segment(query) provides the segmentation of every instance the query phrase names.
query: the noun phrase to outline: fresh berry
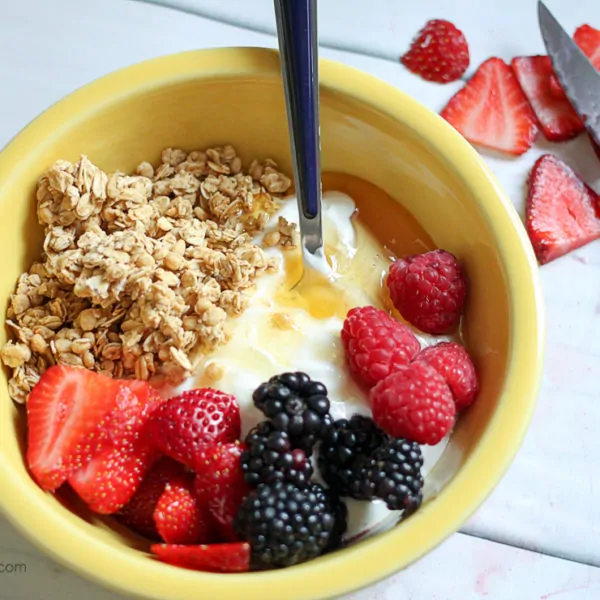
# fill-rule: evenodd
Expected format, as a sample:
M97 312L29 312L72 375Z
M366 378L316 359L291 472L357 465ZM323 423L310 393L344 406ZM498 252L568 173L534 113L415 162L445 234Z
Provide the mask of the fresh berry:
M370 418L360 415L355 415L348 419L341 419L336 421L321 444L318 462L320 474L329 487L342 496L347 496L359 499L371 499L362 492L361 469L375 452L384 442L387 436Z
M169 400L160 407L150 421L148 429L148 439L152 440L158 450L193 469L203 446L214 443L235 441L240 436L240 417L238 404L233 396L214 389L204 388L184 392L180 395Z
M154 389L146 382L124 382L132 392L128 394L120 394L116 406L102 422L100 428L103 436L90 461L69 477L69 484L91 509L102 514L110 514L116 512L128 502L159 455L153 446L149 444L145 434L145 429L152 415L164 401Z
M327 389L322 383L312 380L307 374L300 372L291 372L274 376L267 382L260 385L253 393L253 401L256 407L263 412L277 430L287 432L294 448L299 448L310 454L314 445L322 436L332 421L329 411L330 405Z
M522 155L532 146L536 138L538 130L535 116L510 66L500 59L493 57L484 62L465 86L454 95L442 111L441 116L446 120L471 143L514 155Z
M445 20L436 19L428 21L413 40L409 49L401 58L401 62L411 71L424 79L440 83L447 83L459 79L467 69L470 61L468 45L464 34L451 23Z
M201 451L200 458L197 462L196 468L195 491L201 505L207 509L217 527L220 540L229 542L238 540L233 525L236 513L242 501L250 490L245 480L241 462L242 453L245 449L245 445L238 442L211 445Z
M391 317L385 312L370 306L352 308L348 313L344 322L341 334L341 339L345 349L347 362L351 371L367 385L373 385L401 366L407 365L416 356L420 349L420 343L409 327Z
M600 71L600 30L594 28L589 25L585 24L577 28L574 34L573 39L597 70ZM556 95L565 97L564 91L555 74L552 74L550 84L553 91Z
M421 471L423 464L423 457L418 443L401 438L395 438L388 436L385 442L377 449L363 469L361 475L363 479L362 486L364 495L379 498L385 502L388 509L393 510L404 510L404 516L411 514L419 507L422 501L422 488L424 483Z
M545 264L562 256L600 237L600 221L598 217L598 205L599 199L596 193L577 176L572 169L553 155L547 154L538 159L530 173L529 182L529 190L526 202L526 228L536 255L540 264Z
M436 250L395 260L389 268L387 284L391 299L395 307L407 321L424 332L435 334L442 334L454 330L460 321L467 292L466 277L456 257L444 250Z
M248 541L251 546L251 564L256 567L285 567L301 563L318 556L327 548L336 525L334 516L331 511L331 506L321 486L314 484L307 488L299 488L289 482L277 482L272 484L261 484L246 497L237 514L235 525L240 538Z
M326 483L338 494L364 500L383 499L390 510L405 510L412 513L421 504L423 480L421 473L423 458L418 444L401 438L394 438L380 430L370 418L356 415L349 419L341 419L335 422L327 439L322 444L319 462L320 472Z
M154 515L158 502L163 494L168 483L183 479L187 476L184 466L167 457L163 457L156 462L146 476L135 493L127 504L115 515L119 521L141 534L151 539L156 539L160 537L157 530Z
M553 69L549 56L514 57L512 64L516 76L535 113L545 137L552 141L563 141L573 138L583 131L584 125L566 97L560 98L550 90L550 78L553 73Z
M250 544L243 542L234 543L203 545L189 545L153 544L150 549L161 561L175 566L199 571L228 573L239 572L245 572L249 570L250 554Z
M209 534L208 515L199 502L194 491L194 478L192 474L185 473L184 475L167 482L164 490L157 503L153 516L158 534L167 544L194 544L205 543L209 541Z
M463 409L473 403L479 391L478 378L472 361L464 347L459 344L451 342L441 342L435 345L430 346L422 350L415 360L417 362L425 362L434 368L445 380L452 392L457 410Z
M271 483L281 481L289 481L300 487L304 487L308 484L313 473L312 463L303 450L293 447L288 433L277 429L270 421L263 421L249 431L245 441L247 447L242 455L241 462L245 480L249 485L254 487L262 483Z
M74 471L88 463L97 449L96 444L100 424L115 407L121 395L131 396L131 392L123 383L101 374L81 368L59 365L47 369L31 392L26 406L28 431L27 448L27 463L36 482L45 490L54 490L67 480Z
M406 439L422 444L434 445L441 441L450 431L454 423L455 406L451 391L443 378L434 368L423 362L416 362L407 367L403 367L379 383L371 390L369 398L375 423L393 437Z

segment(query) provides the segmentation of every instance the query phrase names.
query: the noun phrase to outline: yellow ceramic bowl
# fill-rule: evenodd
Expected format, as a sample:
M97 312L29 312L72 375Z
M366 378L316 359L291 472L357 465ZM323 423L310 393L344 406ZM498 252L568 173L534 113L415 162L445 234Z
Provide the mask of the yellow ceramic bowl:
M145 547L110 523L73 506L39 490L24 466L24 422L22 412L8 399L4 379L0 384L0 505L5 515L30 539L63 564L107 587L140 597L164 600L208 599L213 600L314 600L336 596L382 579L422 556L460 527L500 480L519 446L533 411L539 384L543 350L543 308L535 259L517 213L475 151L443 120L400 91L368 75L330 61L321 62L323 169L353 174L374 183L404 205L429 233L436 244L456 254L465 265L471 282L465 334L480 373L482 389L478 402L461 420L436 470L441 491L402 526L339 552L295 567L271 572L234 575L207 574L179 569L154 561L144 551ZM59 157L75 161L82 152L106 170L134 168L141 160L158 159L162 147L198 148L232 141L244 158L272 156L291 173L287 127L277 53L261 49L219 49L171 55L127 68L82 88L43 113L0 153L0 312L4 315L8 298L20 273L40 254L41 236L35 219L33 195L37 177Z

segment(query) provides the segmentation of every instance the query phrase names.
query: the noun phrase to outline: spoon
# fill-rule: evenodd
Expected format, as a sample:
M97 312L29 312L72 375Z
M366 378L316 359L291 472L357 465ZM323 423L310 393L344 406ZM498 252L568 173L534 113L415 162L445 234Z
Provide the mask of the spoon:
M318 48L316 0L274 0L288 121L299 214L299 223L303 268L302 278L293 289L310 280L330 279L334 276L325 256L322 219L321 151L320 142L318 71Z

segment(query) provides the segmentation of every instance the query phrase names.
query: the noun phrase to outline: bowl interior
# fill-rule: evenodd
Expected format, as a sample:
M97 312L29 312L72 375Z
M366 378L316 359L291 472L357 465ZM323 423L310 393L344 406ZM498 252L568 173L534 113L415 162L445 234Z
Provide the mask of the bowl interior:
M322 64L321 116L324 170L352 174L376 184L410 211L439 247L452 251L464 264L471 284L463 333L481 378L481 398L460 420L449 445L431 477L433 499L401 527L328 557L277 573L224 576L185 572L154 562L143 553L145 544L107 520L90 515L76 499L46 495L31 481L24 464L24 411L13 405L6 392L6 373L0 382L0 479L4 511L24 532L60 560L105 584L157 598L183 598L200 585L209 598L256 598L325 598L366 584L404 566L435 545L462 522L492 488L516 450L532 409L539 376L539 298L533 273L534 263L517 221L472 150L438 118L391 88L333 63ZM143 160L158 161L162 147L181 147L188 150L232 143L245 160L270 157L291 174L288 134L277 57L268 50L181 54L138 66L90 85L53 108L18 137L0 158L0 252L4 259L0 279L0 311L3 315L17 278L41 252L41 231L35 218L34 193L37 177L59 157L76 161L82 153L105 170L131 170ZM527 364L528 371L515 371L518 360ZM355 94L344 88L347 79L354 82ZM494 448L500 457L489 463ZM393 110L382 110L387 101Z

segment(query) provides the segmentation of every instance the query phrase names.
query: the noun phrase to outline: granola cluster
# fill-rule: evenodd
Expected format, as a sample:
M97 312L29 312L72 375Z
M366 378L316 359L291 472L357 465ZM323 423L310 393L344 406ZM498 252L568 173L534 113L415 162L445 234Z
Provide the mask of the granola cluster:
M83 156L76 164L60 160L39 178L37 193L37 215L46 232L42 258L20 277L7 314L7 322L15 337L0 350L1 361L12 370L8 391L15 401L23 403L45 369L54 364L81 366L119 378L156 379L177 383L190 374L211 349L226 341L226 318L241 314L248 304L248 293L258 276L279 269L276 260L268 256L252 238L265 227L291 185L290 179L278 171L274 161L252 162L246 174L233 146L186 153L179 149L164 149L161 164L155 167L146 161L138 166L135 175L107 174ZM294 225L280 222L265 235L264 246L293 246Z

